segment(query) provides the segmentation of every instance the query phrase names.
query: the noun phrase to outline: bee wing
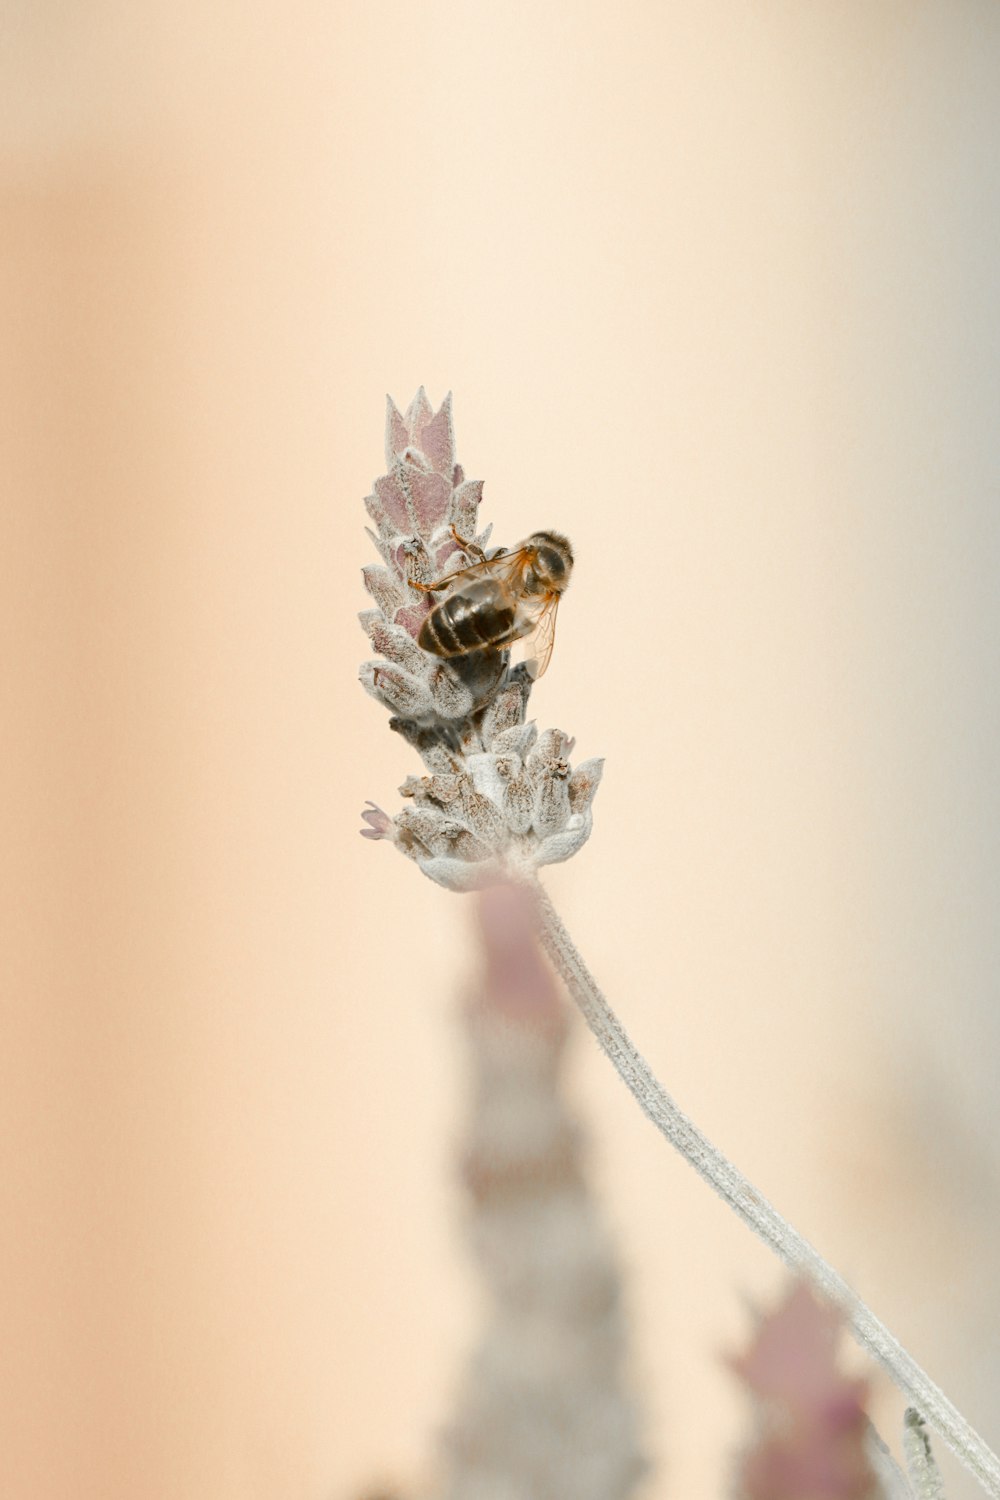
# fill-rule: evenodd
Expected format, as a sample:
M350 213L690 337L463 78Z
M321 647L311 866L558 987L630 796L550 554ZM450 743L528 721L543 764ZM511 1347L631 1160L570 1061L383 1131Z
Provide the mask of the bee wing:
M518 658L525 663L532 680L537 680L547 669L554 646L556 618L560 595L554 592L547 595L536 605L530 604L525 607L524 633L517 642L516 652Z
M521 566L521 553L523 549L486 559L456 570L437 580L431 591L436 593L448 588L451 592L483 578L506 579L518 572Z

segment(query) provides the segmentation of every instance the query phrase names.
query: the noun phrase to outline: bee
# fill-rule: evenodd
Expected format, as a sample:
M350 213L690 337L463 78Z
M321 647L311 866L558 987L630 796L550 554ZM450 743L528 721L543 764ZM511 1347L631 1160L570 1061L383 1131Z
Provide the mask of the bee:
M432 583L417 586L429 594L447 590L446 596L435 604L423 621L417 640L421 649L447 660L500 652L521 640L529 674L535 680L545 671L552 654L557 608L571 576L574 554L567 538L556 532L538 531L512 551L502 551L489 557L474 543L463 540L453 528L453 538L464 553L478 560Z

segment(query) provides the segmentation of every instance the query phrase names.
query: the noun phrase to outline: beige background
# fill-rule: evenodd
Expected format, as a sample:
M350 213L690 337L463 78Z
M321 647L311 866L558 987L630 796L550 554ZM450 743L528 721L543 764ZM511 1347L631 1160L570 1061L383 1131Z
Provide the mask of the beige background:
M4 776L0 1491L11 1500L348 1500L381 1475L413 1487L425 1474L477 1311L449 1171L462 1087L453 1011L472 960L467 906L355 831L366 797L391 807L412 759L359 687L363 495L382 468L383 393L455 392L459 454L506 542L544 524L568 530L579 558L554 661L532 708L608 761L591 844L547 883L638 1042L683 1104L853 1280L994 1443L1000 1440L996 970L1000 315L1000 9L970 0L646 0L513 3L8 3L4 20L2 573ZM744 1303L777 1285L771 1260L652 1133L588 1041L579 1040L575 1081L594 1141L594 1168L630 1272L636 1360L658 1471L647 1496L720 1496L746 1416L718 1357L745 1335ZM895 1439L902 1402L883 1389L878 1418ZM950 1467L951 1496L975 1493Z

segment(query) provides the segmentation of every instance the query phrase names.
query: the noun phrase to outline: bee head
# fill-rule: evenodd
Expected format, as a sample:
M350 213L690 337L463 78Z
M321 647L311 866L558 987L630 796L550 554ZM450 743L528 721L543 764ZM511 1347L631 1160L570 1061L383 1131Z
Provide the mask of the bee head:
M540 531L532 535L528 543L533 552L533 571L538 582L540 591L561 593L567 586L573 565L573 552L568 539L557 532Z

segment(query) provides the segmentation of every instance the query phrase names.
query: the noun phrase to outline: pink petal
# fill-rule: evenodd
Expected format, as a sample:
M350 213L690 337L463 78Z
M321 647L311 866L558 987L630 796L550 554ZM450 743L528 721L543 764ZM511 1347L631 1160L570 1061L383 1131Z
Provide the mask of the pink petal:
M365 627L373 646L378 653L388 661L401 666L412 673L419 674L425 669L422 653L406 630L385 620L378 610L369 612L374 618Z
M428 536L447 516L451 492L449 484L441 474L412 472L410 476L410 486L413 514L418 530Z
M404 490L399 478L398 471L382 476L373 482L374 496L397 531L408 531L412 528Z
M449 391L436 415L425 425L419 437L419 445L430 461L436 471L450 480L452 475L454 464L454 436L452 416L452 397Z
M415 446L420 447L420 434L433 415L433 410L426 395L425 388L421 386L413 398L405 414L404 419L410 436L410 440Z
M363 821L369 824L369 828L360 830L361 836L370 839L376 840L389 837L392 830L392 821L386 813L374 804L370 802L366 803L367 810L362 812L361 817Z
M409 434L404 419L396 407L391 397L387 395L386 399L387 403L385 437L385 459L387 468L392 469L398 455L405 447L409 440Z
M449 559L464 557L453 538L449 536L435 551L435 561L439 573L445 573Z
M402 627L416 640L424 619L430 610L431 606L428 600L421 600L418 604L397 609L394 616L394 622Z
M857 1408L865 1396L865 1382L853 1380L840 1372L835 1354L841 1316L836 1309L821 1301L807 1283L798 1282L780 1305L760 1322L748 1353L729 1362L743 1376L757 1399L782 1401L792 1411L827 1425L842 1420L844 1409Z
M401 586L392 576L386 568L368 564L362 569L364 585L366 589L387 618L392 618L393 614L406 600Z

